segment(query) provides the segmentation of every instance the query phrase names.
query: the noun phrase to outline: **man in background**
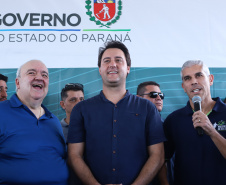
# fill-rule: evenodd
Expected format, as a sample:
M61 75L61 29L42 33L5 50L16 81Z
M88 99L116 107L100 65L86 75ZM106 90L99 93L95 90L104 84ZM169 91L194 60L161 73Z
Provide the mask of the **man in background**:
M142 97L150 101L155 105L159 112L159 113L162 111L163 107L163 103L164 95L161 91L160 89L160 85L157 82L153 81L145 81L147 82L140 83L137 88L137 96ZM157 175L152 182L152 185L160 185L164 184L164 185L168 184L173 185L173 175L174 159L173 159L167 162L167 177L166 174L166 166L163 166L160 171ZM162 122L163 124L163 119ZM167 179L168 176L168 181Z
M66 145L60 123L56 116L49 112L46 107L42 103L47 94L49 83L49 74L45 64L38 60L32 60L22 65L17 71L16 80L16 93L10 99L0 103L0 115L1 119L0 130L0 184L12 184L23 185L27 184L32 185L67 185L68 177L68 171L66 163Z
M8 84L6 84L8 80L8 77L1 74L0 75L0 101L4 101L7 100L7 88L8 90L7 85Z
M148 82L144 82L138 85L137 90L137 96L144 98L150 101L155 105L159 112L161 112L163 107L163 103L164 95L161 91L160 89L160 85L157 83L153 81L146 81Z
M225 185L226 163L226 105L222 102L220 98L212 98L210 88L213 85L214 77L210 72L208 67L200 60L189 60L183 64L181 71L182 86L189 99L186 106L171 113L166 119L164 123L165 132L167 139L166 158L170 158L175 153L174 180L174 185L214 185L212 184L221 185ZM196 104L201 106L201 110L195 110L193 99L196 95Z
M74 106L81 101L85 100L84 99L84 94L83 85L79 83L67 83L63 89L62 88L61 95L61 99L60 103L61 107L65 110L66 114L66 118L63 118L61 121L61 126L62 126L65 139L67 140L68 132L68 127L69 125L71 112Z

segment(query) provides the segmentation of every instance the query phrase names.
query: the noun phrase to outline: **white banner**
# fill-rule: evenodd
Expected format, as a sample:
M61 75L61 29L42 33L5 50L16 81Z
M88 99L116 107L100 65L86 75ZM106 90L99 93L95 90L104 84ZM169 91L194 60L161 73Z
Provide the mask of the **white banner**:
M186 60L195 59L201 59L210 67L226 67L226 0L187 0L183 1L175 0L170 1L164 0L150 0L146 1L130 0L105 0L105 3L97 3L96 0L27 0L8 0L2 2L0 8L0 68L16 68L26 61L33 59L37 59L41 60L51 68L68 68L97 67L98 48L103 45L103 43L112 39L122 41L130 50L132 61L132 67L180 67Z

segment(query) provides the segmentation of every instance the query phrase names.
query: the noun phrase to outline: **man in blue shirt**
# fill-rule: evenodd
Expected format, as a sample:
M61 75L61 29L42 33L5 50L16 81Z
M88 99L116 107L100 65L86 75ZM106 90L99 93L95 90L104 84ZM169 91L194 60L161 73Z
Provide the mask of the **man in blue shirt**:
M211 98L210 87L213 83L214 78L211 74L207 66L201 60L192 60L184 63L181 70L182 86L189 99L188 103L185 107L174 112L167 117L164 123L165 133L168 140L167 142L166 157L169 158L175 153L174 183L176 185L225 185L226 163L226 110L226 105L218 98ZM195 95L201 97L201 111L194 112L194 106L192 99ZM204 131L204 134L198 134L196 128L199 127Z
M61 126L59 120L42 105L42 102L48 92L49 76L46 66L40 61L36 60L32 60L22 65L17 71L16 84L16 93L10 99L0 103L0 118L1 116L0 133L0 184L21 185L29 184L30 185L67 185L68 173L66 162L66 145Z
M155 106L149 101L131 94L126 89L126 78L130 71L131 62L128 50L124 44L116 41L113 41L106 44L105 47L100 49L98 60L99 72L102 78L103 84L103 89L99 95L79 103L72 110L69 128L68 139L68 145L69 161L80 179L86 184L94 185L107 184L140 185L145 184L149 184L157 172L164 162L164 154L163 142L165 139L162 127L161 120L159 113Z

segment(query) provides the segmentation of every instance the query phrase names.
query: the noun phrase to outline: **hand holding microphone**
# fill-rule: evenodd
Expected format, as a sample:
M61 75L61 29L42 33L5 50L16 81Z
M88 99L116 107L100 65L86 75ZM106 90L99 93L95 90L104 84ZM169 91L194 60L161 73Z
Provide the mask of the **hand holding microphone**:
M202 100L200 96L194 96L192 99L192 101L194 105L194 109L195 113L197 111L202 111L201 106L201 102ZM198 135L202 136L204 132L202 128L200 127L196 127L196 128ZM201 122L200 117L198 121Z

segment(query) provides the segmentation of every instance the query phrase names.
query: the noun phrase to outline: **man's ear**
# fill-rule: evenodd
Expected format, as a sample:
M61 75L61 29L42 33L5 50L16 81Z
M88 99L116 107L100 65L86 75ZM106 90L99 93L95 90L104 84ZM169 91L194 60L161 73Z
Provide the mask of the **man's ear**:
M185 93L187 92L185 91L183 81L181 85Z
M101 76L101 68L99 66L99 73Z
M211 86L213 85L214 77L211 73L209 76L210 87Z
M127 74L131 73L130 72L130 66L127 66Z
M15 82L17 89L19 89L19 79L17 78L16 77Z
M64 101L60 101L61 108L62 107L65 111L65 108Z

